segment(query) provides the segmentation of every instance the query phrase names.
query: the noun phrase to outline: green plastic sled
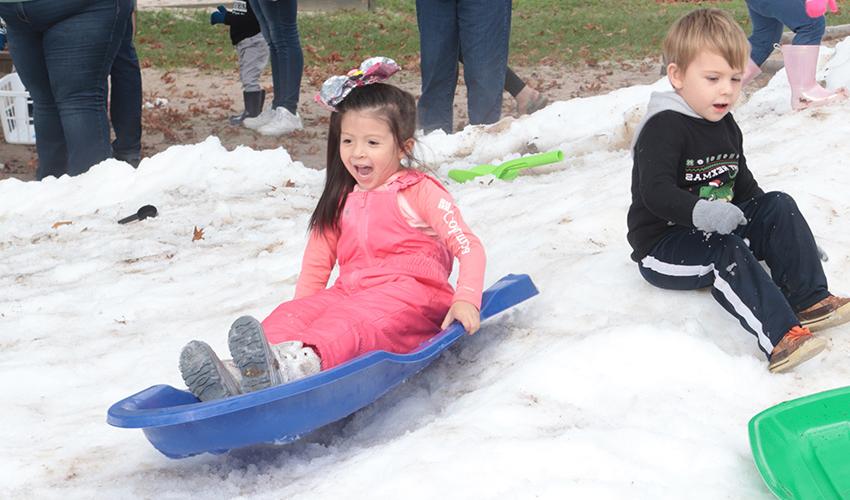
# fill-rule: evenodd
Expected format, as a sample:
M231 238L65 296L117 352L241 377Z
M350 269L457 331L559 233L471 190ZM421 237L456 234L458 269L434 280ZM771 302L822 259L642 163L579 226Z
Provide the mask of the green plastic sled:
M781 403L762 412L749 421L749 435L752 452L758 469L771 492L780 499L850 499L850 387L844 387Z

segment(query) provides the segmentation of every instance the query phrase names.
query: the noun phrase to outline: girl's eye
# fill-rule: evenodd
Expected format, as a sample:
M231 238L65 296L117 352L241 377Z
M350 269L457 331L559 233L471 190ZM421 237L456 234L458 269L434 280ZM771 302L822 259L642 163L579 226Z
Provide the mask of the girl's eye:
M710 76L706 78L710 81L717 81L718 79L719 78L712 76Z
M379 144L377 141L371 140L369 141L369 145L375 146Z
M349 139L342 139L342 144L347 144L351 143L351 140Z

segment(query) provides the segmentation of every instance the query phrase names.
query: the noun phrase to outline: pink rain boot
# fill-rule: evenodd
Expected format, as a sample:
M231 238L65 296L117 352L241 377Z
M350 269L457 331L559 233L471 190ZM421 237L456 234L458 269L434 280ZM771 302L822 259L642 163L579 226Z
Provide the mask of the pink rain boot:
M750 59L749 60L742 77L742 87L745 87L747 85L760 74L763 72L758 65Z
M782 45L781 49L783 56L787 76L791 89L791 103L792 109L796 110L833 103L847 97L847 92L843 87L834 91L825 89L818 84L815 78L819 52L819 45Z
M829 8L832 13L836 13L838 9L835 0L806 0L805 6L808 17L815 18L824 16L826 12L827 4L829 5Z

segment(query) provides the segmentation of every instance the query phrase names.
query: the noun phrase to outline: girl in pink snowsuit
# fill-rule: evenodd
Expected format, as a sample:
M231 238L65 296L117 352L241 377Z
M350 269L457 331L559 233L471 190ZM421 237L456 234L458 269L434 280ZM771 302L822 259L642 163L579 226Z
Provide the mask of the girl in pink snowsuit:
M181 355L181 371L190 390L202 400L221 398L284 383L328 369L374 349L406 354L457 319L471 335L478 329L485 263L485 253L479 239L470 231L448 192L435 178L401 165L403 160L411 164L415 125L415 101L411 94L381 82L354 87L336 106L330 120L326 184L310 222L310 234L293 300L281 304L261 323L247 316L235 320L228 338L233 361L220 361L205 342L191 341ZM461 265L455 291L448 280L455 257ZM326 288L332 269L339 264L339 277L330 288Z

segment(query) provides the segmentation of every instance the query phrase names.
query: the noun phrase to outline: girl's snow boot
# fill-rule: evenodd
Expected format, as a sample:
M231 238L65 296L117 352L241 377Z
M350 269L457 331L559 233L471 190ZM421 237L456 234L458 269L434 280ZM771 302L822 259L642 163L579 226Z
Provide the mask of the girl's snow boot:
M241 388L243 392L248 393L276 385L282 383L279 368L279 362L272 352L261 325L259 321L250 316L243 316L234 321L229 332L228 341L229 348L234 362L241 374Z
M781 47L787 76L791 89L791 103L792 109L796 110L833 103L847 97L847 92L843 87L834 91L825 89L819 85L815 78L819 53L819 45L783 45Z
M284 342L273 346L269 344L259 321L249 316L244 316L237 319L231 328L228 341L233 360L241 375L241 390L246 393L289 382L320 372L320 359L313 349L306 347L299 341Z
M209 345L201 341L193 340L186 345L181 352L179 364L182 377L190 391L203 402L237 395L241 393L236 367L229 360L222 362Z

